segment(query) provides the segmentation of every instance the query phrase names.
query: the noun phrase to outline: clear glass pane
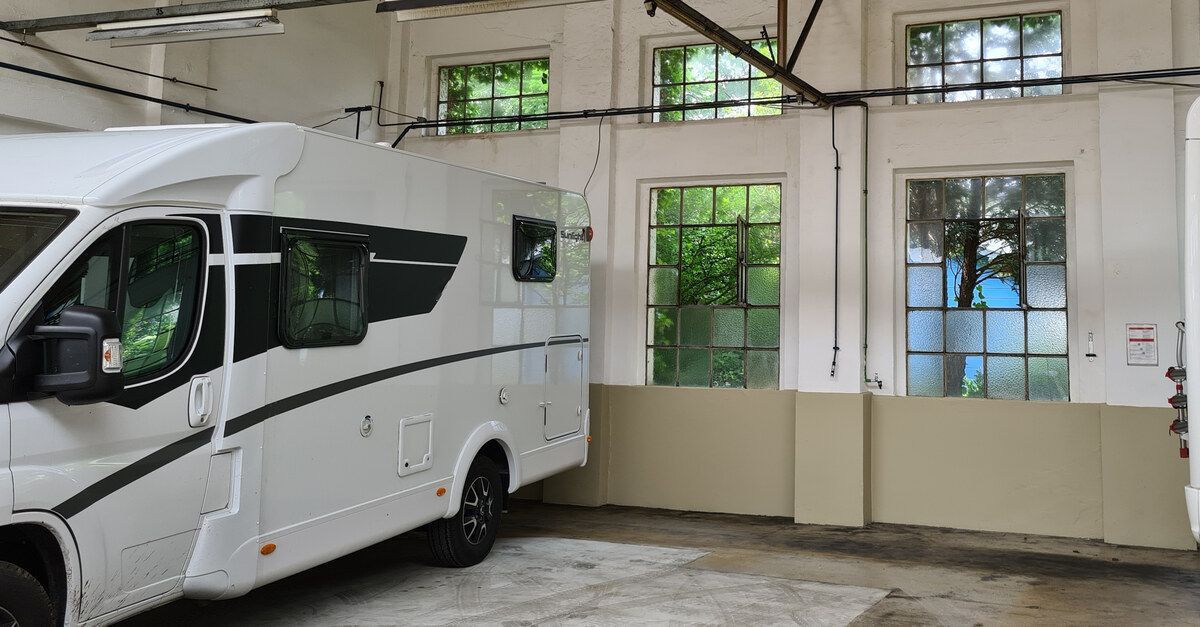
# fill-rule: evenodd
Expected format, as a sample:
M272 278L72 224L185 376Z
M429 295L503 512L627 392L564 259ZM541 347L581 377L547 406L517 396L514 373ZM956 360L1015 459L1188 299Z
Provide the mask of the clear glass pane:
M751 81L750 97L755 100L776 100L782 97L782 85L778 80L765 78Z
M943 218L943 182L939 180L911 180L907 182L908 215L909 219L918 220L939 219Z
M781 253L781 235L779 226L750 226L748 230L748 238L747 261L751 264L779 264Z
M548 93L548 83L549 59L538 59L524 62L523 67L522 95L535 95Z
M710 351L706 349L679 349L679 385L687 387L708 387L710 383L709 372Z
M1062 78L1062 59L1059 55L1053 57L1045 57L1029 58L1024 60L1024 80L1054 78ZM1024 91L1026 96L1037 96L1058 95L1062 93L1062 84L1056 84L1042 86L1026 87Z
M769 39L759 39L748 42L754 49L765 57L769 58L773 58L776 50L778 50L776 39L773 38ZM751 67L751 76L756 78L765 76L765 74L757 68Z
M720 224L735 224L739 217L745 219L747 215L747 188L743 186L716 187L716 222Z
M950 219L978 219L982 217L982 192L983 184L981 178L958 178L945 180L945 205L946 217Z
M926 25L909 26L907 30L907 57L908 65L922 65L942 62L942 24L928 24Z
M494 76L495 84L495 97L512 97L519 96L521 91L521 63L517 62L511 62L509 63L500 63L495 66L495 72Z
M780 271L778 267L753 267L747 269L747 297L750 304L755 305L779 305Z
M674 48L660 49L655 51L655 59L654 82L658 85L670 84L675 85L684 83L684 48Z
M677 293L679 277L678 269L671 268L651 268L649 272L649 281L650 285L648 297L650 305L672 305L677 304Z
M754 185L749 187L749 221L753 223L772 223L780 221L781 199L781 186L776 184L768 185Z
M468 98L473 99L491 98L493 95L493 66L489 64L471 66L467 68L467 84Z
M944 396L944 370L943 357L939 355L909 355L907 369L908 382L907 387L907 395L912 396L939 397Z
M944 32L945 42L945 59L946 63L979 60L981 53L981 24L979 20L969 20L963 21L946 23Z
M1020 17L1008 17L983 20L983 50L985 59L1020 57Z
M712 387L719 388L745 388L745 356L743 351L727 351L715 350L712 356Z
M690 84L685 87L685 102L689 104L714 102L716 98L716 87L715 83L702 83L700 84ZM706 108L684 110L684 120L690 120L716 119L715 109Z
M907 288L908 296L908 306L913 307L939 307L944 306L942 286L942 266L914 266L908 268Z
M493 110L495 117L517 117L520 113L520 98L505 98L495 100ZM505 122L494 124L494 130L499 131L505 131L516 130L520 127L518 122Z
M907 69L907 87L941 87L942 83L942 66L925 66L923 67L912 67ZM908 97L910 104L932 103L941 101L941 93L934 92L925 94L915 94Z
M658 228L653 230L653 237L651 243L651 255L652 263L656 265L674 265L678 263L679 257L679 228Z
M684 98L684 86L671 86L665 87L655 88L654 92L655 101L655 105L682 105ZM681 110L654 112L654 122L667 121L683 121L683 111Z
M1027 56L1062 53L1061 14L1057 13L1049 13L1039 15L1028 15L1023 18L1022 34L1023 38L1023 53Z
M647 351L647 385L676 386L676 378L678 350L673 348L668 349L656 348Z
M908 347L910 351L927 352L940 352L944 349L943 320L943 311L935 311L921 310L908 312L907 318L908 334Z
M985 180L985 207L984 216L990 218L997 218L1016 217L1020 214L1022 199L1022 177L990 177Z
M457 100L466 99L468 94L467 87L467 70L465 66L458 66L445 69L448 81L447 100Z
M1066 358L1030 357L1029 362L1029 399L1044 401L1069 401L1069 379L1068 362Z
M911 263L941 263L943 254L943 239L944 231L942 222L912 222L908 224L907 261Z
M982 355L952 355L945 355L945 369L946 387L945 394L949 397L982 398L984 394L984 360Z
M650 308L648 314L648 336L652 345L661 346L678 346L679 310L675 308Z
M705 307L685 307L681 309L680 332L680 344L684 346L708 346L712 344L712 309Z
M759 348L775 348L779 346L780 325L779 320L779 310L774 308L753 308L748 311L749 328L748 339L748 346Z
M745 345L745 310L739 308L735 309L729 308L716 308L714 312L714 338L713 345L718 346L733 346L740 347Z
M980 81L981 72L980 63L962 63L945 66L945 81L947 85L962 85L975 84ZM981 92L977 89L946 92L946 101L956 102L981 99Z
M737 232L735 226L716 227L690 227L682 230L682 246L680 296L682 305L731 305L737 302Z
M696 187L683 189L683 224L709 224L713 222L713 188L707 187Z
M678 188L664 188L655 190L653 195L654 211L654 224L663 225L672 225L679 224L682 191Z
M948 352L965 353L978 353L983 352L984 336L984 312L980 310L952 310L946 311L946 339Z
M699 46L689 46L686 51L686 74L687 82L711 82L716 80L717 47L711 44Z
M732 53L721 47L718 52L718 71L717 76L718 80L725 80L748 79L750 75L750 65Z
M1027 303L1030 307L1039 308L1066 308L1065 265L1030 265L1026 267L1027 287Z
M754 389L776 389L779 384L779 364L778 353L774 351L750 351L747 355L747 387Z
M1065 216L1065 175L1058 174L1056 175L1041 175L1025 177L1026 215L1032 217Z
M1021 311L1004 311L990 310L986 312L987 334L987 342L986 351L990 353L1025 353L1025 313Z
M481 101L468 101L466 104L466 116L468 120L479 119L484 119L492 117L492 100L483 100ZM490 131L490 125L486 124L476 124L467 126L470 133L481 133Z
M1053 355L1067 354L1067 322L1066 313L1062 311L1030 311L1028 315L1028 352L1032 354Z
M1029 219L1026 224L1026 260L1033 261L1062 262L1066 260L1066 242L1065 219L1061 218Z
M733 82L721 82L717 84L717 101L744 101L749 99L749 91L750 85L749 81L735 81ZM749 113L749 104L737 105L718 108L718 117L723 119L741 117L747 117Z
M945 242L946 294L946 306L964 308L1016 308L1020 306L1020 279L1021 261L1019 251L1018 226L1015 221L946 222L947 233Z
M998 399L1023 400L1026 398L1025 357L1006 357L988 356L987 361L987 398Z

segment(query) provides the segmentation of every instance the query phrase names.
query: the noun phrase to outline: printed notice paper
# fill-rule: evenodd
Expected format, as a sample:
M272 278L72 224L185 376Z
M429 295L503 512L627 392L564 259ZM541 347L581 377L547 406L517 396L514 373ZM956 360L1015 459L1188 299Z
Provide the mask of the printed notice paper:
M1127 338L1127 364L1131 366L1158 366L1157 325L1153 324L1126 324Z

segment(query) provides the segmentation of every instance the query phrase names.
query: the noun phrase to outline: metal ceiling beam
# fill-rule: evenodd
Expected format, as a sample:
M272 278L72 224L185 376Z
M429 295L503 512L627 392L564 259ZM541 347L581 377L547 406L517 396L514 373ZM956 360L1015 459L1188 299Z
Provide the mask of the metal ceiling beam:
M367 1L363 0L219 0L214 1L140 9L124 10L0 22L0 30L31 34L41 32L89 28L102 24L139 20L178 17L186 17L223 12L262 9L290 10Z
M387 12L442 7L478 3L484 0L381 0L377 6L376 11L380 13Z
M814 24L823 0L815 0L805 24L787 63L786 68L789 72L793 72L798 61L800 52L804 46Z
M729 51L765 73L768 78L773 78L805 99L822 107L827 107L831 104L825 94L773 60L764 56L740 38L720 26L681 0L650 0L645 3L648 11L652 15L655 8L661 9Z

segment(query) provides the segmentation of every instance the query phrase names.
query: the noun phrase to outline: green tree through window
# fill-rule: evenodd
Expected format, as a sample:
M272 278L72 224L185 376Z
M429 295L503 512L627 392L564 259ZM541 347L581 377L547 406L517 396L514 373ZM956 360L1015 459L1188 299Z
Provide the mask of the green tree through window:
M781 236L780 184L660 188L652 191L649 249L647 356L647 383L653 385L750 388L774 388L778 387Z
M438 116L441 120L467 120L542 114L549 110L549 58L533 59L471 65L447 66L439 69ZM507 121L494 123L466 124L438 128L438 135L470 134L547 128L546 121Z
M723 48L714 44L704 44L655 49L654 54L654 70L653 85L654 105L673 105L712 102L745 101L740 105L654 113L654 122L778 115L782 110L778 103L764 103L782 98L782 85ZM778 49L776 39L757 39L748 41L758 52L772 59Z

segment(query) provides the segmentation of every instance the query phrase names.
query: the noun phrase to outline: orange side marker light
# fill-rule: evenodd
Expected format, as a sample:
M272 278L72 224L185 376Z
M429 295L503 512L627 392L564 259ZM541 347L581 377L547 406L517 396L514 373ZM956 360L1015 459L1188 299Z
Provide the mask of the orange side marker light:
M272 554L277 548L276 544L272 543L268 543L263 545L260 549L261 555L266 556Z
M436 490L436 494L439 498L440 497L444 496L446 494L446 490L444 487L440 487Z
M586 436L586 441L587 443L591 443L592 441L592 437L593 436L590 435Z

